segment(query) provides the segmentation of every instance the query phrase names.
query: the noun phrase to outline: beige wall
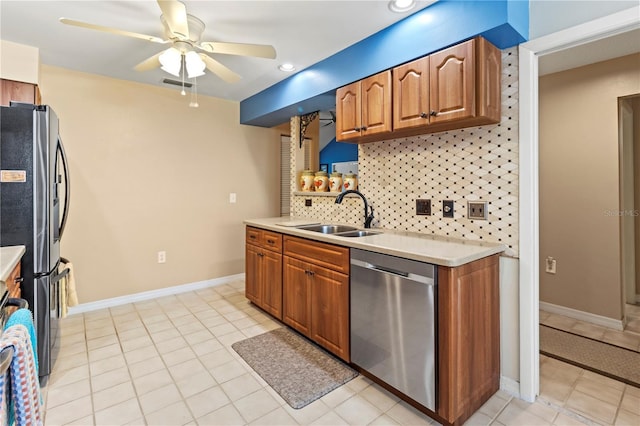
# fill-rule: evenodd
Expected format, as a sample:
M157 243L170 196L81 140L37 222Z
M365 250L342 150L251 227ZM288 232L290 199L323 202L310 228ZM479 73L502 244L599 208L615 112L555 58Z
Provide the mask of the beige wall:
M244 272L244 227L241 221L246 218L276 216L279 210L279 134L276 130L239 125L239 103L201 96L198 109L188 108L188 97L181 97L178 91L129 82L42 65L40 85L44 103L51 105L60 117L60 131L70 162L72 187L70 217L62 243L62 255L70 259L75 267L79 298L82 303L231 275ZM167 263L158 265L156 253L161 250L166 250ZM229 192L237 192L237 204L229 204Z
M610 213L619 210L618 127L618 97L640 92L640 55L636 54L567 71L541 77L539 89L540 113L540 300L546 302L618 320L622 318L622 289L620 283L620 249L619 216ZM557 274L544 273L544 258L552 255L557 261Z
M39 49L34 47L6 41L0 39L0 78L10 80L25 82L34 84L38 84L39 80Z

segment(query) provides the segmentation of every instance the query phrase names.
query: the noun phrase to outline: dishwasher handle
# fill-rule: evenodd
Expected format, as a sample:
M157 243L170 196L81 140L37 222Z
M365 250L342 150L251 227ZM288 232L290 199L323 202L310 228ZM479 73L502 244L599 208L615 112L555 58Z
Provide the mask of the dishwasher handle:
M352 265L360 267L377 271L386 274L391 275L412 281L422 283L428 285L434 285L434 279L431 277L424 276L412 273L400 271L390 268L372 264L364 261L352 258L351 263Z

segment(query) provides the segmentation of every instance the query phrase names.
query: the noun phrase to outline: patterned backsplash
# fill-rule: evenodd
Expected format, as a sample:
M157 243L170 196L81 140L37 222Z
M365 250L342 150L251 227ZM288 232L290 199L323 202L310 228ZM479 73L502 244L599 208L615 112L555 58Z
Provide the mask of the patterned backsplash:
M517 46L502 51L502 120L497 124L358 145L359 188L375 210L375 227L508 244L507 255L518 256L518 69ZM335 204L335 198L310 194L291 196L291 216L347 223L364 226L364 207L360 197L347 197L341 205ZM488 220L471 220L467 218L467 201L488 201ZM416 199L430 199L432 216L416 216ZM454 200L454 218L443 218L442 200ZM292 190L296 192L295 160L292 154ZM312 199L312 207L305 206L305 199ZM292 137L292 153L298 142ZM296 116L291 122L292 128L297 126Z

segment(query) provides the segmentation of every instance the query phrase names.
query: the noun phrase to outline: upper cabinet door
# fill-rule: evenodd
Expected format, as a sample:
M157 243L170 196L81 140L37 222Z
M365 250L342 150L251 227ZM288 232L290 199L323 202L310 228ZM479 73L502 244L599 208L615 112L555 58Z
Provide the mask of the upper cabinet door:
M336 90L336 136L337 140L346 140L356 138L361 135L361 106L360 83L359 81L343 87Z
M429 57L425 57L397 67L393 69L393 130L423 126L429 123L429 114L430 110L429 105Z
M37 86L33 84L10 80L2 79L0 81L0 105L9 106L10 102L13 101L36 104L40 104L40 94Z
M437 123L475 116L475 70L474 39L430 55L430 82L431 119L431 123Z
M391 71L388 70L383 72L361 80L362 110L362 136L390 132L392 128L392 124Z

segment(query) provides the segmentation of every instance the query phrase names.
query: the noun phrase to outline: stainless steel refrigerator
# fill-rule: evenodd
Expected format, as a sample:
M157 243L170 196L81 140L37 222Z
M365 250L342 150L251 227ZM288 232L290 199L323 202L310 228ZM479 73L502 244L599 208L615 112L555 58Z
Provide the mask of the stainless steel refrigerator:
M0 107L0 246L24 245L27 249L22 259L22 272L21 297L27 301L33 313L37 342L40 381L44 386L52 368L52 353L57 333L58 298L57 293L60 279L69 271L60 270L60 242L68 216L70 191L68 162L59 134L59 123L56 113L48 106L38 106L27 104L12 103L10 107Z

